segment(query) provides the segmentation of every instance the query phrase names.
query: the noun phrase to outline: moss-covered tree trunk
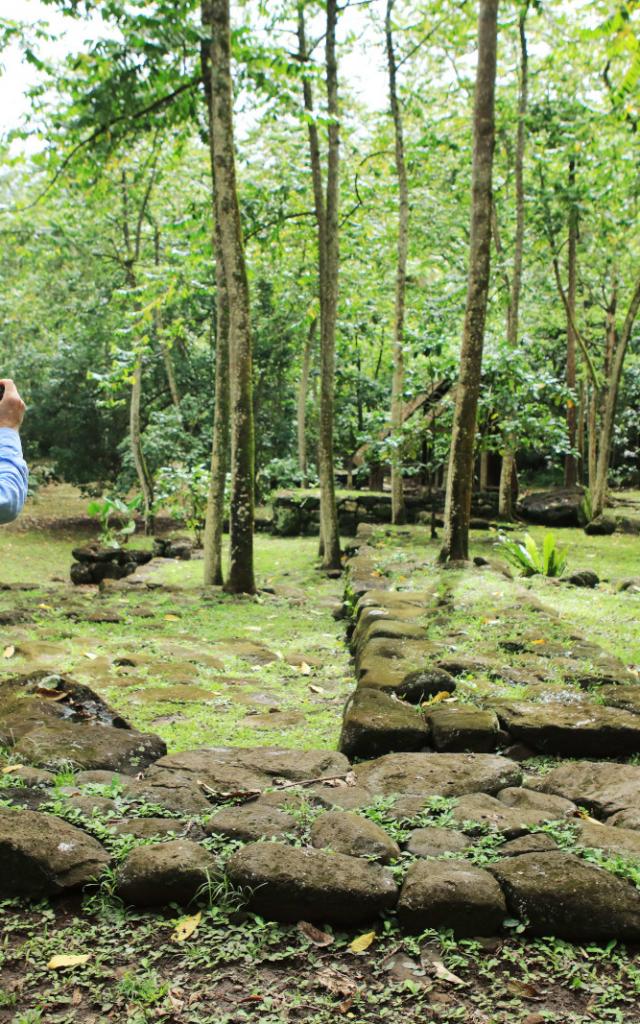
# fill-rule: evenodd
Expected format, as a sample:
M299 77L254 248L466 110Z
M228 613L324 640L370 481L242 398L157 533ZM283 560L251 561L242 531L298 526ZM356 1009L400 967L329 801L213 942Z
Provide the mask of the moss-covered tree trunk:
M391 407L391 425L395 440L399 442L403 422L404 360L404 336L406 273L408 245L409 197L404 145L403 121L397 91L397 66L394 48L392 21L393 8L395 0L387 0L385 28L390 105L394 129L394 151L399 201L395 301L392 350L393 364ZM392 523L397 524L405 523L406 517L401 457L396 448L391 463Z
M338 296L339 234L339 114L336 46L337 0L328 0L325 53L326 67L327 109L329 115L326 195L324 190L319 137L313 114L313 97L310 79L306 74L303 79L304 108L308 115L308 130L315 213L317 222L320 307L320 405L318 429L318 462L321 498L320 517L320 551L323 569L340 569L341 557L335 491L333 444L335 369L335 340ZM304 0L298 2L298 25L299 59L304 64L308 59L305 29Z
M492 174L495 133L495 94L498 0L480 0L478 40L478 56L473 124L472 202L467 295L453 425L446 496L444 541L440 554L441 561L468 558L468 540L471 505L476 425L490 270Z
M569 309L567 317L567 340L566 381L569 388L576 390L576 355L577 345L575 332L576 314L577 274L578 211L574 196L576 177L576 166L574 158L569 160L569 181L570 201L567 262L568 275L567 290L567 301ZM567 406L566 418L567 430L567 439L572 451L565 456L564 471L564 483L566 487L575 487L578 480L578 468L576 456L573 451L576 447L577 431L577 410L574 402L570 400Z
M215 361L214 414L209 484L205 523L204 546L204 585L223 585L222 548L225 507L225 494L229 439L229 314L227 285L223 262L223 247L216 209L215 160L213 140L213 110L211 80L211 41L203 41L201 47L201 68L206 107L212 190L213 221L212 244L215 261L216 298L215 315ZM211 9L209 0L204 0L201 7L201 21L205 31L211 32Z
M252 379L252 350L249 290L246 270L236 178L234 143L229 0L211 0L212 44L211 51L212 138L214 161L216 210L225 279L228 292L231 446L230 553L229 575L225 587L230 593L255 593L253 550L254 512L254 441Z

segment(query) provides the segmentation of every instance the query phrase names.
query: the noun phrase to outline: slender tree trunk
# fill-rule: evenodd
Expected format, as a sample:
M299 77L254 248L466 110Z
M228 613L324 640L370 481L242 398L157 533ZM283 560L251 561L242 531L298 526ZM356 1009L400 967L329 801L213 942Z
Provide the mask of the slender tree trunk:
M213 433L209 485L205 525L204 550L204 585L222 585L224 581L222 565L222 546L225 506L225 496L229 434L229 314L227 288L222 260L218 258L216 264L216 356ZM215 248L222 246L218 237ZM216 225L215 234L219 233Z
M598 453L597 414L597 390L592 383L590 390L588 405L588 482L591 493L595 491L597 471Z
M317 319L315 316L310 323L305 342L297 402L297 427L298 461L303 486L307 486L307 459L306 436L306 413L311 362L313 347L317 330Z
M130 401L130 413L129 417L130 441L134 465L143 497L145 526L145 534L153 533L154 523L153 504L154 500L153 489L153 482L145 460L141 439L141 418L142 376L142 353L138 353L134 367Z
M335 340L338 293L339 228L338 218L339 198L339 116L336 46L337 0L327 0L326 65L327 107L329 116L326 196L324 192L318 131L311 116L308 120L308 130L314 201L318 232L319 287L320 293L320 399L318 457L321 499L320 518L320 550L323 568L332 569L340 568L341 562L335 491L333 452L334 387L335 377ZM298 4L298 25L299 59L304 63L308 59L304 17L304 1ZM303 79L304 108L307 113L313 114L313 99L310 81L306 75Z
M581 380L579 399L577 433L576 442L578 453L578 483L582 484L584 480L585 450L585 421L586 391L585 382Z
M339 569L342 565L335 493L334 458L333 445L335 370L335 342L337 315L339 256L339 112L336 46L337 0L327 0L327 26L325 47L328 127L327 178L326 191L325 278L325 300L323 306L324 317L321 323L321 376L320 399L319 463L323 552L322 566L326 569Z
M212 37L211 52L212 134L215 165L215 190L217 221L223 257L223 266L228 295L231 434L230 568L226 589L232 593L255 593L253 554L254 508L254 438L252 384L252 351L249 292L245 261L235 167L229 0L211 0Z
M160 310L156 307L154 311L154 330L161 352L171 399L181 421L180 396L174 370L170 347L161 339L162 319ZM154 224L154 263L157 270L160 266L161 258L161 241L159 228Z
M566 381L569 388L575 391L576 383L576 339L574 326L576 321L578 215L577 206L574 199L576 176L576 166L575 159L571 158L569 162L569 176L570 206L568 232L568 269L567 300L569 311L567 318L567 344ZM567 407L566 417L567 427L567 440L572 449L576 448L577 420L575 403L571 400ZM566 487L575 487L577 480L577 463L575 455L571 452L565 456L564 483Z
M640 277L636 282L619 340L613 353L601 424L595 486L592 495L592 505L594 517L601 515L605 508L607 492L608 474L610 464L616 409L624 362L633 327L640 308Z
M215 260L216 298L215 321L215 359L214 414L208 495L205 522L204 547L204 585L209 586L218 586L224 583L222 563L222 547L225 507L225 497L229 439L229 310L227 286L223 262L223 249L216 208L215 157L213 141L213 107L211 83L211 44L203 42L201 49L201 68L206 105L212 189L213 223L212 244ZM203 27L211 28L211 10L209 0L202 0L201 17Z
M446 497L444 542L440 555L441 561L467 559L477 412L490 272L492 173L495 131L495 94L498 0L480 0L478 42L478 56L474 110L474 141L472 179L472 203L467 298L453 424Z
M397 93L397 71L391 19L395 0L387 0L385 27L390 101L390 105L394 128L395 148L395 162L399 199L396 283L392 352L393 364L391 411L391 425L395 440L399 441L403 420L404 364L404 336L406 272L408 244L409 201L402 116ZM391 462L392 523L403 524L406 520L401 455L395 449Z
M520 52L520 77L515 165L516 226L512 274L507 323L507 344L514 349L518 345L520 303L522 281L525 217L524 165L526 141L526 120L528 105L528 52L526 32L526 21L528 9L527 1L520 11L519 22ZM510 436L507 441L503 455L499 488L499 514L502 519L509 520L513 519L513 483L516 472L516 437Z

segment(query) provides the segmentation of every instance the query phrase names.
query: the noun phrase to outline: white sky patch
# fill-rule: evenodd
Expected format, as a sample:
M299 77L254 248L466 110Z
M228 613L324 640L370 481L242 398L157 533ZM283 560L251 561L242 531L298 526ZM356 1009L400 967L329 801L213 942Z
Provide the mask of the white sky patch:
M382 36L374 31L369 21L358 8L350 8L342 15L339 34L343 38L349 33L357 34L357 42L350 51L341 55L340 74L343 81L360 102L374 110L384 109L388 103L387 84ZM67 18L54 8L36 0L11 0L10 16L12 20L32 25L41 21L56 39L37 42L37 54L45 60L61 61L69 54L82 51L87 40L94 40L106 35L106 28L100 16L84 19ZM38 83L40 76L37 69L25 61L19 42L13 42L0 56L0 136L27 125L30 106L27 91ZM42 145L36 138L24 141L16 140L12 146L12 153L32 152Z

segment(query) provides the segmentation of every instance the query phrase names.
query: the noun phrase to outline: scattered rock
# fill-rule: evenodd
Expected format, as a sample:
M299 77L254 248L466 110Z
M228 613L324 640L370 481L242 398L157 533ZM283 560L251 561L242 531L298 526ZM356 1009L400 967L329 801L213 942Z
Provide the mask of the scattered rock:
M157 735L140 733L132 729L117 729L99 725L81 725L61 720L30 730L14 747L15 752L36 764L49 767L67 763L86 769L109 769L131 774L139 771L166 753L166 744Z
M246 842L252 842L262 838L283 838L288 834L295 832L297 827L296 819L290 814L276 807L249 805L227 808L216 813L205 825L205 830L209 835L218 834Z
M470 839L461 832L447 828L434 826L416 829L412 832L406 845L407 851L417 857L430 858L437 858L447 853L464 851L470 847Z
M600 516L587 523L584 527L585 534L592 536L604 536L614 534L616 527L616 522L603 516Z
M339 743L339 750L350 758L372 757L398 750L420 750L428 744L429 732L422 715L414 706L376 689L361 686L351 697L346 706Z
M490 752L496 749L499 731L499 722L494 712L482 710L471 705L450 706L436 705L432 708L427 708L425 712L426 721L429 728L433 745L437 751L459 752L464 751Z
M420 860L410 867L403 885L398 905L398 914L402 926L412 932L421 932L428 928L441 928L452 929L457 938L496 934L499 930L506 915L506 904L500 886L489 872L459 861L428 861Z
M528 932L535 935L550 935L574 941L617 939L636 942L640 939L640 892L628 882L567 853L550 852L525 854L507 858L491 865L489 869L503 887L511 915L526 922Z
M218 865L213 855L201 846L189 840L177 839L165 843L140 846L133 849L118 870L116 885L116 893L127 905L156 907L176 903L185 906L192 902L200 892L220 877Z
M584 496L582 491L568 489L543 492L538 492L524 496L518 504L518 511L525 520L547 526L554 527L561 526L576 527L582 525L582 517L581 508Z
M285 921L305 920L351 926L374 919L379 913L394 909L398 899L398 891L392 876L386 869L359 859L339 854L330 854L311 848L294 848L275 843L255 843L247 846L233 854L226 867L232 883L249 890L248 908L270 919Z
M52 815L35 811L0 808L0 897L7 898L22 896L33 898L52 896L81 887L97 878L110 861L110 857L98 842L81 830Z
M328 850L353 857L370 857L386 864L400 856L400 849L381 827L361 816L350 812L336 811L322 814L314 822L311 831L311 843L315 848Z
M600 580L596 573L590 570L577 570L566 576L562 577L562 581L577 587L586 588L594 588L599 584Z

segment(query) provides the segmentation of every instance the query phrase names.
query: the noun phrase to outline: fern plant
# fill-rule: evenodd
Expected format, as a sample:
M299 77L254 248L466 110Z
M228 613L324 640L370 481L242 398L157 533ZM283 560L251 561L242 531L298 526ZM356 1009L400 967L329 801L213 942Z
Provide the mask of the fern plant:
M531 535L526 534L522 541L514 541L501 534L499 540L504 555L508 562L520 570L523 576L542 575L548 577L560 577L567 567L566 548L561 548L557 545L555 537L551 532L544 535L541 549Z

